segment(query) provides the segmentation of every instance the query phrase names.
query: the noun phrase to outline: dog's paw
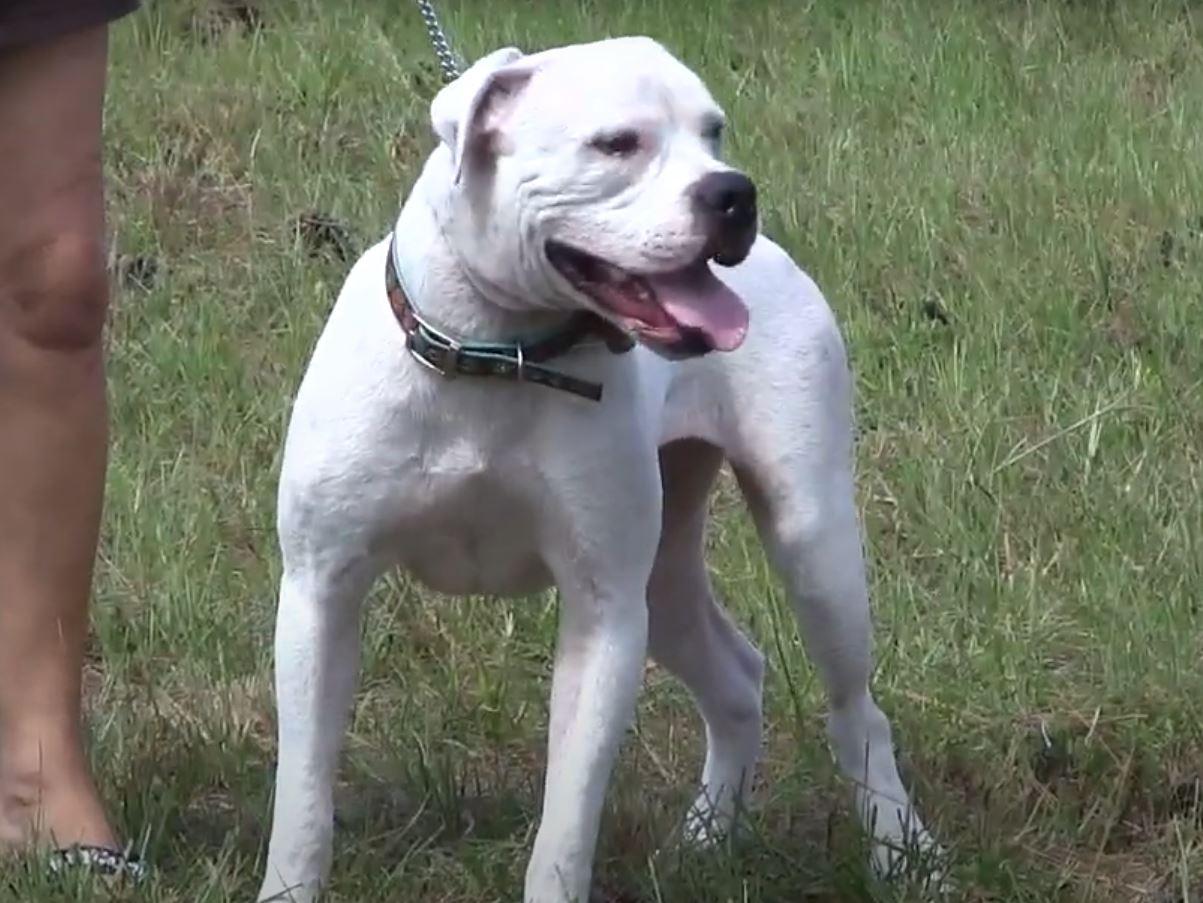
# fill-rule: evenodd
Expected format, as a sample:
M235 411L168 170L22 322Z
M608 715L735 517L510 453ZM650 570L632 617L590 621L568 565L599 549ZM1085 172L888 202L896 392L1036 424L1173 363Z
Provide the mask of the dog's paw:
M948 870L949 858L947 853L926 830L921 829L910 835L903 841L877 841L873 843L870 864L875 875L883 881L904 881L921 889L933 897L947 897L953 894L954 886Z
M717 803L712 798L704 789L689 807L680 830L682 843L688 847L696 849L706 849L714 846L729 838L735 826L736 806L728 799L724 798Z
M319 888L315 886L306 886L297 884L291 885L286 884L277 877L269 876L263 883L256 898L257 903L316 903L320 894Z
M727 826L721 825L713 812L702 812L691 809L681 827L680 832L680 839L683 846L697 850L702 850L714 847L723 841L727 835Z

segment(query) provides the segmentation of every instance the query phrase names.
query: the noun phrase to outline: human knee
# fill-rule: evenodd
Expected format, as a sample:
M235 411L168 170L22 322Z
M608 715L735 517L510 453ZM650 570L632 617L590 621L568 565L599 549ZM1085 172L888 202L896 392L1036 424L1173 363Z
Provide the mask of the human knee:
M37 348L52 351L74 351L88 349L99 344L108 310L109 292L101 237L79 229L67 228L51 235L35 237L0 260L0 327L22 341Z

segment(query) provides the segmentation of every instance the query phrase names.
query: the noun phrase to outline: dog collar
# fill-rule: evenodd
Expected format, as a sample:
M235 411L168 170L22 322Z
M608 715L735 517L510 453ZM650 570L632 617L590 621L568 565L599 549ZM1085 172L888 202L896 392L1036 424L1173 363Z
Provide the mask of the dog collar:
M514 381L535 383L597 401L603 396L600 383L583 380L540 365L563 354L593 338L600 338L612 353L624 353L633 347L634 341L619 329L595 314L582 312L573 315L565 325L536 338L505 343L462 341L434 327L421 316L403 286L395 259L395 232L388 249L385 277L387 297L391 308L405 336L407 349L419 363L448 379L458 375L503 377Z

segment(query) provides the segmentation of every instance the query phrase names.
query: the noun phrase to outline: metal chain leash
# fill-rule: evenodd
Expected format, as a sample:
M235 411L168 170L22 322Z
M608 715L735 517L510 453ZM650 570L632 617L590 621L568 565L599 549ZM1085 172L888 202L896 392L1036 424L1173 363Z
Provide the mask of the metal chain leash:
M444 81L449 83L457 78L461 71L460 62L451 48L446 34L438 19L432 3L427 0L417 0L417 4L426 26L429 37L440 67Z

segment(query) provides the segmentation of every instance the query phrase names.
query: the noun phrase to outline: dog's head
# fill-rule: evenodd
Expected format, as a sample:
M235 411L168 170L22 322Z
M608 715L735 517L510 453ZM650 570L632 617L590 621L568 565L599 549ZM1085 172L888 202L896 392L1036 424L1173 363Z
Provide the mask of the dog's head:
M647 38L621 38L525 55L509 47L481 59L435 97L431 115L450 178L444 225L466 265L503 305L590 309L635 334L639 340L663 354L676 357L735 348L742 342L749 318L745 305L711 270L710 261L729 267L745 259L757 235L756 188L746 176L722 162L719 152L725 116L701 80L659 44Z

